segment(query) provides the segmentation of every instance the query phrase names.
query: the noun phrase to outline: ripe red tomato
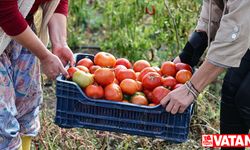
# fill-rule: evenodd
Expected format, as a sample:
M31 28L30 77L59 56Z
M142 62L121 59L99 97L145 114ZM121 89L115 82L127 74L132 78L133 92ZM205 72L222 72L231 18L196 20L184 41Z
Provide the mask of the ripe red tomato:
M103 86L105 86L114 82L115 76L114 72L111 69L107 68L100 68L96 70L94 74L94 78L97 83Z
M161 85L161 76L156 72L150 72L148 73L143 77L142 82L143 88L145 88L151 90L152 90L156 87Z
M68 72L70 78L72 78L74 73L78 70L79 70L79 69L75 67L71 67L67 69L67 73Z
M167 61L163 63L161 67L161 71L163 75L168 76L173 76L174 77L176 73L176 68L174 63L169 61Z
M130 103L141 105L148 105L148 102L146 97L142 95L137 95L139 94L132 96L130 101L132 102Z
M160 104L160 102L166 95L167 97L167 94L171 91L166 88L162 86L159 86L155 88L152 93L152 102L155 104Z
M169 89L173 89L176 84L177 84L177 80L173 77L171 76L167 76L169 77L162 77L162 85L167 88Z
M93 65L94 65L91 59L88 58L85 58L81 59L79 62L78 60L77 66L84 66L88 68L88 69Z
M115 101L121 101L123 100L123 96L120 86L114 83L110 83L112 84L107 85L104 90L105 99Z
M136 81L132 79L124 79L120 84L121 89L123 93L131 95L137 92L138 90L138 85Z
M94 74L94 73L97 69L102 68L100 66L96 65L92 65L89 69L90 73L93 74Z
M148 106L152 107L157 105L153 103L150 103Z
M129 103L129 101L127 100L122 100L123 103Z
M133 65L129 62L130 61L124 58L118 58L116 61L116 62L115 66L119 65L123 65L124 66L128 69L130 69L132 66Z
M152 91L145 89L144 88L143 92L146 96L149 101L153 100L152 99Z
M173 90L178 88L184 84L179 83L174 86Z
M120 82L125 79L131 79L136 80L136 76L135 72L131 69L121 69L118 73L116 78L117 78L119 82Z
M183 63L177 63L175 64L177 72L180 70L187 70L191 72L192 72L192 69L190 65Z
M122 65L119 65L115 66L114 70L116 78L118 76L118 72L121 70L126 70L128 69L124 66Z
M116 62L116 58L111 54L106 52L100 52L96 54L94 58L94 62L97 66L98 65L102 67L114 67Z
M78 69L87 73L89 73L89 69L87 67L83 66L76 66Z
M141 82L143 77L148 73L151 72L156 72L156 70L152 67L147 67L143 69L140 73L138 77L138 81L140 81Z
M119 85L119 81L115 78L113 83L115 83Z
M102 86L100 86L93 84L94 85L90 85L86 87L85 92L87 96L91 98L98 99L103 98L104 94L104 88L103 90Z
M176 76L176 80L180 83L184 84L185 83L189 80L191 79L192 75L192 73L190 71L186 70L181 70L177 72Z
M142 91L143 90L142 83L140 81L136 81L137 82L138 90L138 91Z
M135 72L139 72L143 70L144 68L149 67L151 66L149 62L145 60L139 60L135 62L133 66L133 68Z

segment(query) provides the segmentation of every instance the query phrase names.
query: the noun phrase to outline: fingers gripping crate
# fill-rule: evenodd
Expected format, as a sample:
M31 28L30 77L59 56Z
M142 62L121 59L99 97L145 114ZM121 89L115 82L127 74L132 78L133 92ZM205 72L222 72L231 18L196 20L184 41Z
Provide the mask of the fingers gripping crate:
M124 133L164 139L168 141L175 142L177 143L186 141L189 131L189 125L192 112L192 105L182 114L173 115L167 112L163 109L161 105L156 106L152 107L137 105L128 103L116 102L105 100L97 100L88 98L85 94L77 84L73 82L65 80L61 75L57 79L56 89L57 103L55 122L58 126L66 128L85 128L108 131ZM93 56L85 54L76 54L76 61L77 61L85 57L87 57L93 60Z

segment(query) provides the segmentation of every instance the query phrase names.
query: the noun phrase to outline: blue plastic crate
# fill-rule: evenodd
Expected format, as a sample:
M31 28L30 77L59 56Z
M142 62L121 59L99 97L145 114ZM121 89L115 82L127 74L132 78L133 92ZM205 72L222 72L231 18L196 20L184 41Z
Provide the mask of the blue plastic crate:
M182 114L173 115L167 112L163 109L161 105L156 106L152 107L137 105L128 103L116 102L105 100L97 100L88 98L85 94L77 84L73 82L65 80L62 76L57 77L56 90L57 104L55 122L58 126L66 128L85 128L108 131L124 133L130 134L164 139L176 143L185 142L187 139L189 131L189 126L192 113L192 105ZM75 54L76 61L81 59L87 57L93 60L94 56L86 54Z

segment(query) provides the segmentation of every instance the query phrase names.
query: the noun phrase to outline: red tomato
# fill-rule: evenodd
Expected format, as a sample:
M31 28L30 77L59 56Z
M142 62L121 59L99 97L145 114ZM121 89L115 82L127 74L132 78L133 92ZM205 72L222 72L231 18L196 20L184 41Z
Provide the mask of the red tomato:
M157 105L153 103L150 103L148 106L152 107Z
M173 76L174 77L176 73L176 68L174 63L169 61L167 61L163 63L161 67L161 71L163 75L168 76Z
M105 99L115 101L122 101L123 99L123 95L120 87L118 87L120 86L114 83L107 85L104 90L105 94Z
M97 69L94 74L94 78L97 83L103 86L105 86L114 82L115 76L114 72L111 69L107 68L99 68L101 69Z
M113 83L115 83L119 85L119 81L115 78Z
M98 65L102 67L114 67L116 62L116 58L111 54L106 52L100 52L96 54L94 58L94 62L97 66Z
M176 84L177 84L177 80L173 77L171 76L167 76L169 77L164 77L166 78L162 77L162 85L167 88L169 89L173 89Z
M136 81L132 79L124 79L120 84L121 89L123 93L127 94L132 95L138 91L138 85Z
M124 66L122 65L119 65L115 66L114 70L116 78L118 76L118 72L121 70L126 70L128 69Z
M151 12L147 6L145 10L146 12L146 13L152 16L153 15L156 13L156 9L154 5L152 6L152 10Z
M177 72L180 70L187 70L191 72L192 72L192 69L190 65L183 63L177 63L175 64Z
M156 72L156 70L152 67L147 67L143 69L140 73L138 77L138 81L140 81L141 82L143 77L148 73L151 72Z
M191 79L192 75L192 73L190 71L186 70L181 70L177 72L176 76L176 80L180 83L184 84L185 83L189 80Z
M94 74L94 73L97 69L102 68L100 66L96 65L92 65L89 69L90 73L93 74Z
M138 91L142 91L143 90L142 83L140 81L136 81L137 82L138 90Z
M144 68L149 67L151 66L149 62L145 60L139 60L135 62L133 66L133 68L135 72L139 72L143 70Z
M69 73L70 78L72 78L74 73L78 70L79 70L79 69L75 67L71 67L67 69L68 75Z
M102 86L100 86L93 84L94 85L90 85L86 87L85 92L87 96L91 98L98 99L103 98L104 94L104 90L103 90Z
M125 79L131 79L136 80L136 76L135 72L131 69L121 69L118 73L116 78L117 78L119 82L120 82Z
M128 69L132 68L132 64L129 62L130 61L124 58L118 58L116 61L116 62L115 66L119 65L123 65L124 66Z
M122 100L123 103L129 103L129 101L127 100Z
M85 58L81 59L79 62L78 60L77 66L84 66L88 68L89 69L93 64L92 60L88 58Z
M167 94L171 91L166 88L162 86L159 86L155 88L152 93L152 102L155 104L160 104L160 102L166 95L167 97Z
M144 88L143 93L145 93L146 96L149 101L153 100L152 99L152 91L145 89Z
M145 88L151 90L152 90L156 87L161 85L161 77L158 73L154 72L150 72L148 73L143 77L142 82L143 88Z
M148 105L148 102L145 96L141 95L135 95L133 96L132 96L130 101L132 102L130 103L141 105Z
M78 69L87 73L89 73L89 69L87 67L83 66L76 66Z

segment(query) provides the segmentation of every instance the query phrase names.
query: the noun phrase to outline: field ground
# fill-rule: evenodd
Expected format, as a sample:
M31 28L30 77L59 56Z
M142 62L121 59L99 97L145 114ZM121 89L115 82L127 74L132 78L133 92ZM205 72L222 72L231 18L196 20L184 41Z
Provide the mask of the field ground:
M172 59L176 57L184 46L190 34L196 25L197 20L201 8L202 0L196 0L192 1L186 0L170 0L163 1L121 0L117 1L105 0L79 0L75 1L71 0L70 3L68 22L68 43L74 52L79 52L77 49L84 45L99 45L104 50L113 54L117 57L124 57L134 61L140 59L146 59L158 65L164 61ZM62 129L54 124L55 106L56 102L55 91L55 84L44 87L44 102L41 109L41 133L33 140L32 149L51 150L112 150L193 150L204 149L201 145L201 134L219 133L219 110L220 92L223 75L222 75L202 92L197 100L190 126L189 140L181 144L173 144L157 139L148 138L123 134L97 131L86 129ZM152 16L145 13L145 8L150 6L155 6L157 12Z
M191 150L202 149L200 142L200 138L199 129L195 127L194 121L192 121L190 130L189 139L187 142L180 144L174 144L168 143L162 140L137 136L131 136L131 135L115 133L98 131L86 129L63 129L54 124L55 107L56 103L55 90L55 83L51 86L44 86L44 101L41 110L41 131L39 135L33 141L32 148L35 149L58 150L69 150L73 149L86 150L92 150L96 149L107 150L129 150L133 149L142 150Z

